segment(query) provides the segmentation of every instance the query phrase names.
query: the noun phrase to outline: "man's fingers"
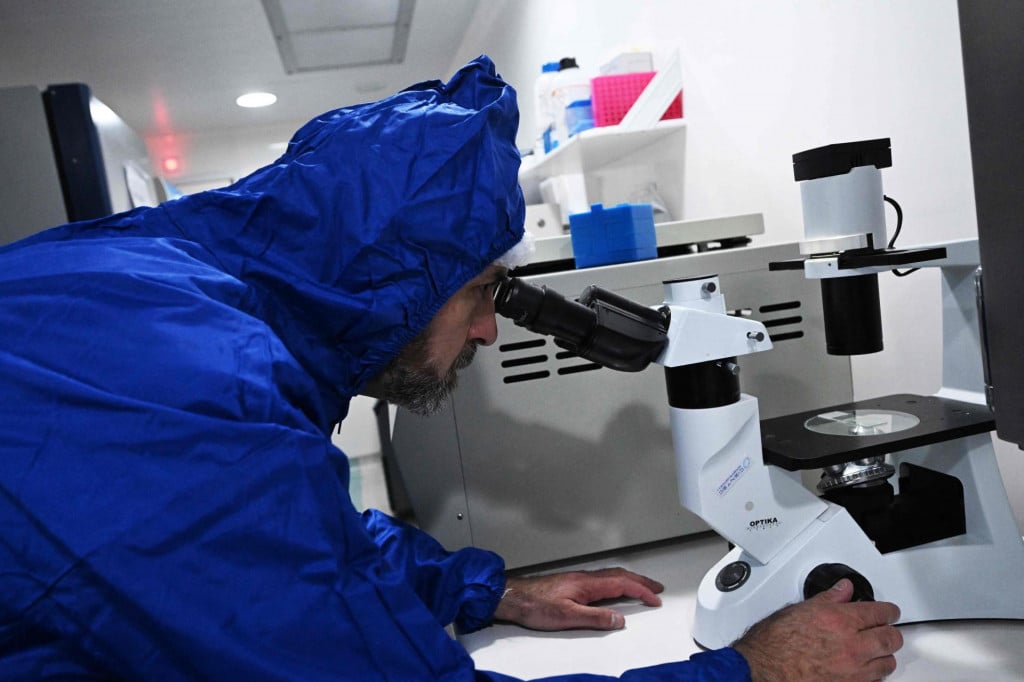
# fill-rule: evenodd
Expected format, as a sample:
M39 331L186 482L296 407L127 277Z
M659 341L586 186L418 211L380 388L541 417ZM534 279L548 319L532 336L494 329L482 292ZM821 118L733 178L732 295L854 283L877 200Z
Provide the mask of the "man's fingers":
M587 601L591 603L605 599L611 599L625 597L641 600L646 606L661 606L661 600L646 583L636 581L626 576L617 575L605 577L596 578L590 583L587 593Z
M829 589L818 593L810 598L833 603L840 603L849 602L853 596L854 588L852 583L848 578L843 578L838 581Z
M897 669L897 663L894 656L891 655L873 660L865 666L865 671L871 678L880 680L892 674Z
M903 647L903 637L901 632L895 627L890 625L886 625L864 631L862 634L869 638L867 654L869 658L882 658L891 655Z
M878 601L880 602L855 602L850 604L850 610L856 614L858 629L866 629L878 626L895 624L900 618L900 609L894 603ZM810 599L837 603L848 603L853 595L854 588L850 579L842 578L831 589L822 591Z
M635 599L640 599L646 606L659 606L663 603L661 600L650 587L642 583L627 581L623 586L622 595ZM665 588L661 587L662 588L656 591L661 591Z
M599 630L617 630L623 628L625 624L624 616L620 613L611 609L580 605L576 605L564 614L566 628L579 628Z
M627 570L619 567L614 568L609 568L592 571L593 575L605 577L608 576L619 576L639 583L643 585L653 593L660 593L664 591L664 585L659 582L648 577Z
M876 627L891 625L897 622L900 616L900 610L895 604L888 602L857 602L850 605L850 609L857 620L858 629L865 630Z
M589 601L593 601L624 596L641 600L646 606L661 606L661 600L655 595L664 591L664 585L659 582L645 576L637 574L622 568L616 567L587 572L592 578L599 578L593 583L602 593Z

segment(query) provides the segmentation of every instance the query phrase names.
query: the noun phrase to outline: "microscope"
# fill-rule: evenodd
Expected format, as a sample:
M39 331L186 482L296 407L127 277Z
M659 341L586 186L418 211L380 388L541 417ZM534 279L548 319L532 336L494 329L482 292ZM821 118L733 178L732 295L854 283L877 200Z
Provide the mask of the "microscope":
M901 623L958 619L1024 619L1024 590L1014 589L1024 573L1024 546L1001 479L990 434L995 418L986 403L977 240L968 240L912 250L893 248L903 219L900 207L882 191L881 170L892 165L888 138L820 147L794 155L794 175L800 184L806 240L800 243L800 259L770 264L773 270L802 269L808 278L820 279L828 353L842 355L872 353L883 349L877 274L909 266L941 268L943 308L943 387L935 395L891 395L760 421L757 399L740 391L738 356L771 350L771 338L761 322L728 313L717 275L664 282L664 303L649 308L592 285L575 300L510 277L495 292L496 311L529 331L553 336L558 347L618 371L640 371L653 362L664 367L681 503L727 540L733 548L707 574L699 585L693 637L704 648L728 647L751 625L788 604L813 596L846 576L855 584L854 599L893 601L901 608ZM899 219L893 240L886 242L885 203L895 206ZM804 470L821 471L814 491L802 481Z

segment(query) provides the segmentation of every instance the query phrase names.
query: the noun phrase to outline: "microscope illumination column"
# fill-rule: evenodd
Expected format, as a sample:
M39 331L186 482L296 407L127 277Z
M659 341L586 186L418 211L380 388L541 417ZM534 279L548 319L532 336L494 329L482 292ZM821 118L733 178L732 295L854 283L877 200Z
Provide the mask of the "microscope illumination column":
M884 139L831 145L802 152L793 156L794 175L800 186L806 240L800 244L801 253L810 257L883 250L887 247L883 193L880 169L891 166L890 140ZM877 275L852 272L845 275L822 279L821 284L827 351L835 355L853 355L877 352L883 349Z

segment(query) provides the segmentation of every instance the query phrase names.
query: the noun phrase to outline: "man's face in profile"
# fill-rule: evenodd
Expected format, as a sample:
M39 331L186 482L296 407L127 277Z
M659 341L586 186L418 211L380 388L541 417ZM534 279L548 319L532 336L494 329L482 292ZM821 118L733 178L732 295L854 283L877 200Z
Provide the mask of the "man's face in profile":
M457 384L457 372L471 364L478 345L491 345L497 338L493 296L494 287L505 276L506 268L490 265L485 271L464 286L445 303L425 330L406 346L373 383L374 395L393 404L401 406L417 414L428 415L440 410Z

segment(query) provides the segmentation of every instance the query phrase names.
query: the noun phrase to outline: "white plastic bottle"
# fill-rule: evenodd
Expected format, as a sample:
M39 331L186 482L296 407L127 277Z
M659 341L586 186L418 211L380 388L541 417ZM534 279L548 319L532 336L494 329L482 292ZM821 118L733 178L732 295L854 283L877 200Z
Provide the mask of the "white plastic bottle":
M541 73L534 84L534 110L536 134L534 144L534 155L540 156L550 151L554 145L555 112L552 97L553 87L559 68L559 62L549 62L543 64Z
M562 58L559 63L559 70L555 76L552 88L552 99L555 119L554 136L556 144L564 144L568 140L569 134L566 118L566 109L573 103L590 99L591 95L590 78L577 64L575 58Z

